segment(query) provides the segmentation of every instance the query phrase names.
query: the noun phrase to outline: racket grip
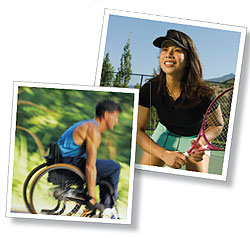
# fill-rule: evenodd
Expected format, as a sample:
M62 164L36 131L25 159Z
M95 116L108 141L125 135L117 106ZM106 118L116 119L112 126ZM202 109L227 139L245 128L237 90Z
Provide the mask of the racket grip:
M183 153L188 159L190 157L190 155L187 151Z

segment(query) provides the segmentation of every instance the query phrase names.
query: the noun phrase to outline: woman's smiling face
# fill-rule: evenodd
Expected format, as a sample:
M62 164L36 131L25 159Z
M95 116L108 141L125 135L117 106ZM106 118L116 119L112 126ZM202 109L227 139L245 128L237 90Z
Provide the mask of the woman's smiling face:
M183 77L185 73L187 64L187 51L176 44L172 41L168 39L163 45L161 49L160 58L160 66L164 73L165 71L166 75L169 75L178 77Z

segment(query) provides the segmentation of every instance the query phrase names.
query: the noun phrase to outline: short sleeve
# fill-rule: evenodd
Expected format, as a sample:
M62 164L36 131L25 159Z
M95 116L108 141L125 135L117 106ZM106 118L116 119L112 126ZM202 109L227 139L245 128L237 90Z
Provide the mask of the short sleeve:
M152 83L148 82L147 83L143 85L140 91L139 96L139 105L145 107L150 108L151 106L151 84Z
M203 114L205 114L205 113L212 102L216 97L216 95L212 95L208 97L204 100L203 105ZM217 108L218 104L217 104L215 108Z
M219 104L219 102L220 101L216 100L215 101L210 109L209 113L213 112L214 111L218 108ZM209 105L213 102L216 97L215 95L209 100L211 101Z

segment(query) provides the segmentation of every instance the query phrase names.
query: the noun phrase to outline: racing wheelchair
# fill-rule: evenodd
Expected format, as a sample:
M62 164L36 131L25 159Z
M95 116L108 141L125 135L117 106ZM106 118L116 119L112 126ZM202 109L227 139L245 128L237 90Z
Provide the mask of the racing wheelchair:
M62 163L60 159L60 152L57 143L53 142L50 144L49 155L43 157L46 162L34 168L28 175L23 186L23 198L26 206L30 213L34 214L61 215L72 216L77 214L80 215L82 211L87 204L90 198L88 195L86 180L84 175L80 169L74 165ZM114 189L111 183L105 180L101 180L97 178L97 185L101 186L105 186L116 211L116 218L119 218L118 210L115 201ZM104 206L98 206L97 217L103 217L103 212Z

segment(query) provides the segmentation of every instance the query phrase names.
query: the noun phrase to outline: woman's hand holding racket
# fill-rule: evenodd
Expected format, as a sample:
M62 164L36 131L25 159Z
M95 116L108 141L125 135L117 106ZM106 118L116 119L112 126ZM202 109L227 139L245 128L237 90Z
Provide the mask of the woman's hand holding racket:
M233 87L227 89L218 95L212 102L208 108L204 116L203 122L198 136L196 140L191 143L191 148L183 154L188 158L191 156L197 160L202 160L202 156L206 150L225 151L227 136L229 120L231 108L231 104L233 91Z
M202 146L199 142L195 145L194 150L194 152L189 155L192 156L192 159L197 162L199 162L203 160L203 156L205 153L204 148L203 144ZM191 143L191 147L193 147L195 143L195 140L192 140Z
M164 161L166 165L172 168L178 169L185 165L186 161L186 156L182 153L177 151L173 151L165 150L166 151L162 154L161 159L162 160Z

